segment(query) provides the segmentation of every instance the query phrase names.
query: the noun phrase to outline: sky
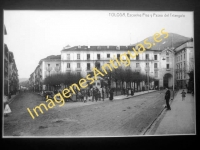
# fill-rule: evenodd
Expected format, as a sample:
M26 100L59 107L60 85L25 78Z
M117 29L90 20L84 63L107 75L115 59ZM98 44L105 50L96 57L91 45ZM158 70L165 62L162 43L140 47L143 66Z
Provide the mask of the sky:
M4 10L4 24L7 31L7 35L4 35L4 43L7 44L9 50L13 52L16 64L18 70L19 78L29 78L31 73L35 70L40 60L50 55L60 55L63 48L68 45L72 46L79 45L85 45L90 46L94 45L98 46L115 45L119 46L120 45L127 46L141 41L148 37L152 36L163 29L169 33L175 33L187 37L194 37L193 22L193 12L182 11L93 11L95 10L85 11L69 10L65 11L57 10L59 11L53 10L49 11L45 10Z

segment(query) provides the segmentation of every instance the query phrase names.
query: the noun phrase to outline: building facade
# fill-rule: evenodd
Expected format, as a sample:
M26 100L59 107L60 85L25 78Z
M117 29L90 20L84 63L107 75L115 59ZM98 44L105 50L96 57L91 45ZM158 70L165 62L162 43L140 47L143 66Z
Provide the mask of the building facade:
M14 94L16 94L16 93L19 89L19 85L18 72L17 67L15 61L13 52L9 51L7 44L4 44L4 60L3 64L5 65L3 65L4 71L4 94L5 96L9 96L9 97ZM7 35L7 32L4 25L4 35Z
M44 85L43 82L47 76L51 76L53 74L60 73L73 72L79 74L83 77L93 73L93 67L101 70L103 65L111 63L111 60L120 60L121 55L125 54L128 56L121 58L128 63L128 68L120 61L122 67L131 69L134 72L139 72L143 75L145 75L147 80L144 80L139 83L130 83L129 87L135 87L135 84L138 84L140 88L145 85L146 86L150 86L162 88L166 87L171 88L178 86L183 86L183 87L187 84L189 77L187 73L191 68L192 64L194 68L194 55L193 42L189 41L192 39L175 34L169 34L169 38L162 43L157 44L149 49L147 49L142 53L133 58L132 55L135 55L133 49L137 49L136 45L122 46L74 46L72 47L68 46L64 47L61 51L61 55L54 56L54 55L46 57L40 61L38 66L34 72L35 75L34 80L35 84L41 88L37 89L46 89L48 85ZM120 87L126 87L126 83L120 83ZM116 85L112 79L111 85ZM128 53L130 50L131 55ZM107 77L111 79L111 77ZM42 88L40 86L42 85Z
M61 55L52 55L40 60L38 65L35 69L33 73L30 75L29 82L30 83L29 85L32 90L36 92L41 92L43 90L47 90L49 87L43 83L45 78L52 75L58 73L56 74L60 73L61 63Z
M89 46L91 47L85 46L76 46L72 47L65 47L61 52L61 72L75 72L82 75L82 76L86 76L89 73L93 71L91 70L95 67L99 69L103 64L107 63L111 60L109 59L119 58L121 54L127 53L128 49L132 54L134 53L132 50L133 46ZM141 72L141 73L157 80L156 82L150 83L151 84L159 86L159 82L161 86L163 86L161 82L158 81L161 79L162 73L159 71L162 69L166 70L165 66L161 65L163 63L160 63L161 57L161 50L146 50L145 52L140 54L134 58L129 57L130 61L130 64L129 68L136 72Z
M181 45L175 49L176 53L176 57L175 60L176 64L175 68L176 68L175 74L176 72L176 83L178 87L182 88L186 88L186 84L187 86L189 81L189 77L188 73L193 70L194 70L194 48L192 40Z

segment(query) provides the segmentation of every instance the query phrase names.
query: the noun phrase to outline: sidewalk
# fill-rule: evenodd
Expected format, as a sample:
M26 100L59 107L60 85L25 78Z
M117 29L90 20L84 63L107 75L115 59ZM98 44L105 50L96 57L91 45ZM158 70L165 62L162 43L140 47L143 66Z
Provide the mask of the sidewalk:
M150 90L148 91L135 92L133 96L129 95L130 96L125 95L121 95L115 96L114 94L113 99L114 100L118 100L127 99L137 96L149 93L156 91L158 90ZM109 100L109 98L105 98L105 100ZM90 98L91 100L91 97Z
M86 101L88 102L83 103L85 102L76 101L78 102L66 102L64 106L62 106L62 108L60 107L59 109L64 109L62 110L69 109L85 106L90 105L103 103L108 102L118 101L120 100L132 98L140 95L147 94L148 92L148 91L141 91L143 92L138 92L134 93L134 96L130 96L130 94L127 98L127 95L123 95L115 96L114 97L112 101L109 100L109 98L105 98L103 102L103 100L99 101L99 99L96 103L95 99L92 103L92 97L88 97L90 98ZM149 90L149 92L149 93L157 91L155 90Z
M196 120L195 107L195 98L189 93L187 93L184 101L182 101L182 96L181 94L182 90L179 90L174 100L172 101L171 106L171 110L167 111L166 108L163 113L162 112L163 117L160 122L157 128L153 134L156 135L163 135L168 134L166 135L173 134L195 134L195 124Z

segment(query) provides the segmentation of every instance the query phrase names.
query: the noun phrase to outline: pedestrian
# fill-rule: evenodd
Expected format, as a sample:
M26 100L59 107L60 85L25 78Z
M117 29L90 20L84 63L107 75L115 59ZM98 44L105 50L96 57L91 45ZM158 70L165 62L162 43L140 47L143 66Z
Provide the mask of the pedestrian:
M127 98L129 95L129 89L127 87Z
M131 89L131 96L135 95L134 94L134 91L132 87Z
M170 91L167 87L166 90L165 97L167 110L171 110L171 108L169 104L170 96Z
M110 100L113 100L113 92L112 87L109 92L110 94Z
M95 89L94 88L90 89L92 90L92 103L94 101L95 91Z
M105 88L106 87L102 87L102 100L104 101Z
M99 98L101 102L102 96L102 86L99 90Z
M185 100L186 94L187 93L183 90L181 94L182 94L182 101Z
M87 103L88 95L87 89L83 91L84 100L83 98L85 104L86 101Z
M94 93L95 99L97 103L99 92L98 94L98 90L97 87L94 91L96 92Z
M124 86L123 89L124 95L126 95L126 91Z

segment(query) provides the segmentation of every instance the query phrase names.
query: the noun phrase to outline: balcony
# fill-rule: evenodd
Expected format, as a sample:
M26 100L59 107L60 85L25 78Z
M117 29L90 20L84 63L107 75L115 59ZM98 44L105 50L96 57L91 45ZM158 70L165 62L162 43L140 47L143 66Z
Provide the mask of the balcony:
M86 71L91 71L91 68L87 67Z
M71 71L71 68L66 68L66 71Z
M82 68L76 68L76 71L82 71Z
M170 68L165 68L167 72L168 71L172 71L174 69Z
M158 71L159 69L158 68L154 68L154 71Z

